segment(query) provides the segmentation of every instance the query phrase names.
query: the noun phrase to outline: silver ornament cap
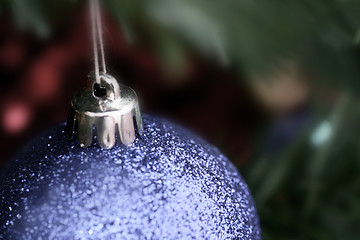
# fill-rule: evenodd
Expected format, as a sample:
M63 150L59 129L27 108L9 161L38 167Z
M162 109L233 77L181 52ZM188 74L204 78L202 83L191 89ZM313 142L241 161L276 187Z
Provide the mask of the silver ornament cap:
M71 102L71 107L67 125L69 137L77 136L81 147L85 148L91 145L94 133L96 132L98 143L102 148L109 149L115 145L117 132L120 140L124 145L129 146L133 143L136 137L135 128L136 124L138 132L141 135L143 131L143 124L137 94L130 88L123 85L119 85L118 81L112 76L105 73L100 73L100 85L95 82L94 74L89 75L91 85L75 93ZM104 94L99 94L96 90L100 90Z

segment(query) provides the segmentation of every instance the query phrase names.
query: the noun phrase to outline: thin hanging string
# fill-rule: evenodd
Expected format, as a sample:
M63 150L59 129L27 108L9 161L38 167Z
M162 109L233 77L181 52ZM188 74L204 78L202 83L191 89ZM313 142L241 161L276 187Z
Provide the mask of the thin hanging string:
M97 18L96 24L97 22L98 36L99 40L100 48L102 59L102 69L103 73L107 73L106 68L105 56L104 49L103 39L102 22L101 13L100 9L100 5L98 0L96 0L97 6L96 12L97 16L96 20Z
M100 84L100 72L99 63L98 48L98 44L100 45L100 49L102 61L102 72L106 74L106 66L104 49L102 33L102 25L100 7L99 0L89 0L90 10L91 23L92 33L93 45L94 57L95 77L96 83Z

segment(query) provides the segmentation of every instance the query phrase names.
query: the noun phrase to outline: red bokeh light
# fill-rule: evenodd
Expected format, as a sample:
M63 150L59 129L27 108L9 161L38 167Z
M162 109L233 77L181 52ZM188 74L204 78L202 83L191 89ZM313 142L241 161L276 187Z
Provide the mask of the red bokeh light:
M31 109L25 103L19 102L17 103L13 103L4 109L4 112L2 122L3 128L7 133L12 134L16 134L22 132L29 124L31 120Z

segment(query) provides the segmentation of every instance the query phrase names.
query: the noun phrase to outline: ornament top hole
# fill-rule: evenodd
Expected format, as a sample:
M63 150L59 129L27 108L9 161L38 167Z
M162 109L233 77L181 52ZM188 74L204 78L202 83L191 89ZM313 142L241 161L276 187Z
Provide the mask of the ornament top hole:
M94 97L98 98L103 100L106 99L107 95L107 91L105 87L103 87L99 84L98 83L94 83L93 86L93 93Z

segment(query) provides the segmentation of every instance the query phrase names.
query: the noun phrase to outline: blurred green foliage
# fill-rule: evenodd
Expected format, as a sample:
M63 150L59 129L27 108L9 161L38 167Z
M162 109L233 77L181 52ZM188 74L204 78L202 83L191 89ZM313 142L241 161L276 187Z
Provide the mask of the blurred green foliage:
M256 72L265 70L272 64L282 58L294 58L300 61L321 78L336 84L344 82L358 87L358 45L360 41L360 3L356 0L289 0L285 1L281 0L227 0L223 1L193 0L172 1L168 0L103 0L102 2L111 14L118 20L129 40L151 43L165 63L173 61L180 64L183 52L190 48L204 55L216 57L221 63L244 69L248 72ZM42 36L48 36L51 32L51 23L58 21L64 21L68 12L84 0L61 0L56 1L38 0L0 0L0 12L11 12L19 26L24 29L32 29Z
M255 197L262 224L264 239L343 239L352 240L359 239L360 233L359 225L360 221L360 175L360 141L359 134L360 108L357 107L360 102L359 98L344 93L337 107L327 118L322 115L317 116L318 119L305 126L300 135L279 155L272 156L262 152L252 161L245 172L246 178ZM314 142L314 134L325 134L324 138L318 143Z
M281 153L272 157L263 152L259 152L243 172L253 192L261 219L264 239L360 239L360 156L360 142L359 131L360 113L358 93L360 88L359 46L360 42L360 0L226 0L222 1L200 0L184 0L180 1L162 0L103 0L103 4L119 23L130 43L148 43L158 54L165 67L175 68L184 63L186 54L194 52L207 58L211 57L225 66L244 70L249 74L267 71L272 66L283 59L295 60L318 81L320 85L336 89L341 99L334 110L330 108L326 110L321 109L312 124L306 126L299 136ZM68 13L75 10L78 3L84 1L70 0L53 1L45 0L0 0L0 12L4 14L11 13L20 28L33 30L43 37L50 36L54 23L64 21ZM321 144L313 145L311 139L322 121L328 121L331 129L328 139ZM315 94L314 101L323 101Z

